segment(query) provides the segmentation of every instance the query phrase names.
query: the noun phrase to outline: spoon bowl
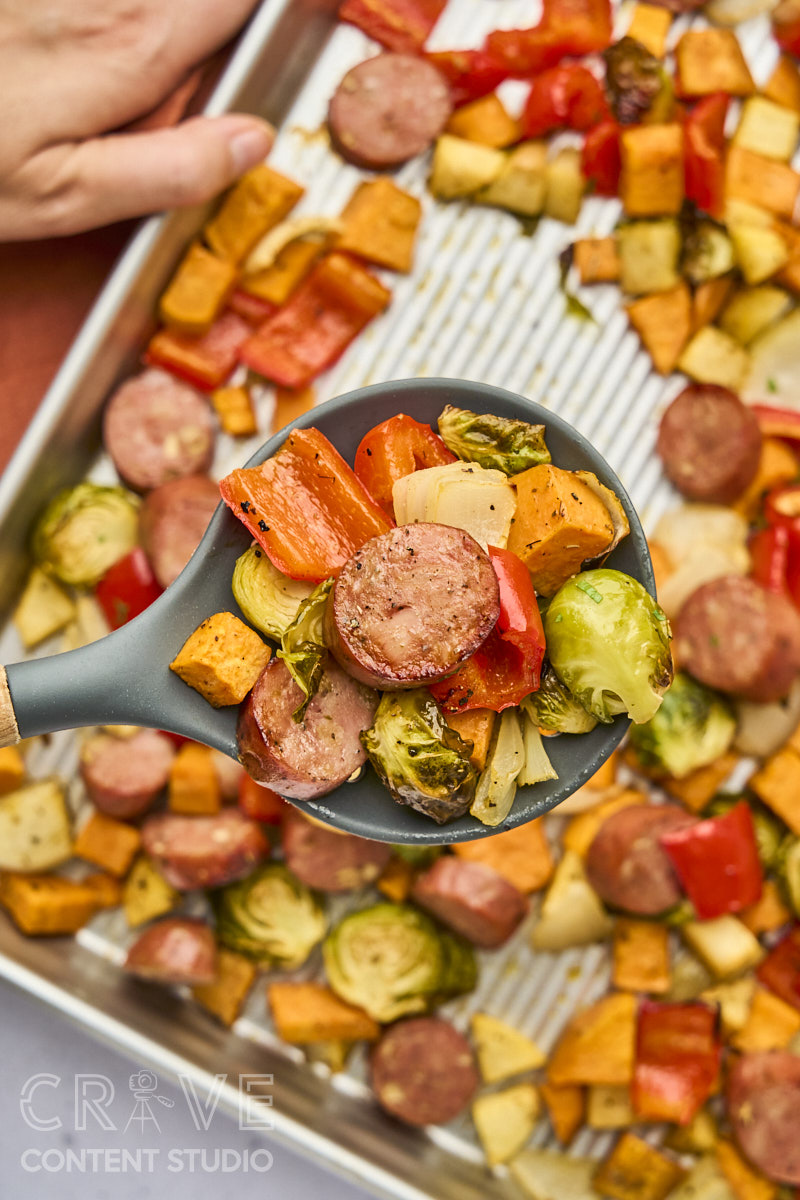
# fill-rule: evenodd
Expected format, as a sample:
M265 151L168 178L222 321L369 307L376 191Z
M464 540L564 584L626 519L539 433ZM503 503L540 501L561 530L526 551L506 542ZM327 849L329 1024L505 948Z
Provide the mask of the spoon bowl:
M176 581L145 612L115 632L78 650L7 666L7 692L0 677L0 745L45 732L101 724L133 724L162 729L189 737L238 758L236 735L238 707L215 709L169 670L169 665L193 630L215 612L227 610L244 619L233 597L230 583L236 559L250 546L250 534L221 502L191 560ZM483 383L444 379L411 379L373 385L343 395L307 412L266 442L246 465L255 467L278 451L291 429L313 426L326 435L350 464L361 438L373 427L401 411L424 423L434 423L445 404L545 424L547 445L557 466L592 471L622 502L631 530L609 557L607 565L631 575L655 595L654 579L645 537L628 495L604 459L575 429L550 411L513 393ZM498 832L468 814L444 826L395 801L369 766L357 781L346 784L317 801L297 802L298 807L339 830L390 843L439 844L470 840ZM624 716L582 735L564 735L548 740L547 751L559 779L520 788L502 830L530 821L557 805L591 777L619 743L630 721Z

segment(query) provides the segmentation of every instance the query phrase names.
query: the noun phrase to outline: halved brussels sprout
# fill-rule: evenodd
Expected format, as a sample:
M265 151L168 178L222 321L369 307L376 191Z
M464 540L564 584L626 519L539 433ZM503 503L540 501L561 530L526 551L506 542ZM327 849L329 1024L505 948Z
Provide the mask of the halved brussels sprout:
M662 63L644 45L627 35L603 51L606 68L606 88L614 115L621 125L636 124L646 119L652 122L665 122L669 117L673 104L673 90L672 83Z
M292 579L285 575L276 568L255 541L236 561L232 579L232 590L235 599L248 621L268 637L279 642L297 616L300 606L313 592L313 585L305 581Z
M323 945L323 954L328 981L333 990L347 1002L363 1007L376 1021L389 1022L410 1014L424 1012L437 1001L471 990L476 981L476 963L471 947L460 939L436 926L432 919L417 909L402 904L380 903L369 908L348 915L331 932Z
M460 459L477 463L484 467L497 469L508 475L516 474L538 464L551 462L551 457L544 440L545 426L528 423L518 419L501 417L490 414L480 414L447 405L438 418L438 432L450 450Z
M732 707L722 696L685 674L677 673L658 711L648 722L633 727L630 733L631 744L643 766L656 769L676 778L682 778L697 769L713 762L728 750L735 736L736 722Z
M83 483L55 494L35 525L32 540L32 555L44 569L66 584L78 586L90 586L96 583L110 567L134 548L138 540L138 498L121 487L110 487Z
M475 792L477 774L470 760L473 743L465 740L447 724L437 703L425 688L385 693L380 702L371 728L361 733L360 737L372 765L394 798L441 823L462 815L467 811Z
M521 700L521 707L538 728L554 734L566 733L579 734L591 731L598 724L598 718L587 711L561 680L554 670L548 668L542 677L539 689Z
M217 921L217 937L222 945L268 966L282 966L290 969L302 965L327 931L327 921L320 898L292 874L283 864L274 863L261 867L245 880L227 886L212 893L211 898Z
M604 723L610 723L615 716L626 712L637 725L650 720L656 713L673 676L669 622L655 600L637 580L618 571L604 568L581 572L565 583L552 598L544 618L545 634L551 665L564 683L586 709Z
M323 619L329 595L333 586L333 579L328 579L317 585L307 599L302 602L296 616L281 638L281 649L276 653L286 664L291 676L303 692L305 699L292 715L294 722L302 722L308 704L319 688L327 656L323 630Z

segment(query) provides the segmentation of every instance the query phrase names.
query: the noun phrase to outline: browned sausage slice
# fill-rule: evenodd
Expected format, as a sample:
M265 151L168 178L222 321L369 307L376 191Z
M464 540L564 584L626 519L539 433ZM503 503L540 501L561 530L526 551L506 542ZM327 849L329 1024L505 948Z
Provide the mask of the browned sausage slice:
M661 420L656 448L668 477L682 494L693 500L723 504L731 503L743 492L755 476L760 457L762 437L756 416L732 391L714 384L690 384L669 405Z
M328 661L318 691L309 703L302 722L295 722L292 715L304 698L282 659L275 658L268 663L241 709L237 732L240 760L252 778L271 787L281 795L295 799L308 800L324 795L345 782L367 759L359 735L371 725L378 702L377 695L351 678L332 660Z
M674 804L658 805L635 805L619 810L604 821L589 848L586 860L586 869L589 882L602 899L613 907L641 915L656 915L676 905L683 898L679 881L666 854L658 842L661 835L696 823L696 819Z
M210 478L200 475L191 475L165 483L148 494L142 504L140 511L140 537L160 587L166 588L174 581L186 565L197 547L220 500L218 487Z
M84 745L81 753L80 770L88 795L98 809L116 818L129 819L142 815L153 803L161 790L167 785L170 768L176 753L174 744L168 737L154 730L141 729L132 738L122 738L101 733L89 739Z
M375 881L391 857L392 850L390 845L348 834L343 834L308 818L296 809L290 809L285 816L282 828L282 847L287 865L302 882L315 889L328 892L342 892L365 886Z
M766 590L751 579L731 576L710 581L692 593L679 612L675 627L676 657L685 669L708 686L757 702L771 702L784 698L800 671L800 615L786 597Z
M371 539L344 564L329 598L326 614L326 643L345 670L365 684L384 690L410 688L443 679L479 648L496 623L499 612L498 581L488 556L470 534L460 529L428 522L398 527Z
M449 927L480 947L492 948L505 944L528 912L528 900L517 888L491 867L484 864L447 856L438 859L432 867L417 879L412 891L412 898Z
M270 854L270 846L258 823L246 817L238 809L228 809L212 816L186 816L174 814L158 814L147 818L142 829L143 848L157 863L163 875L173 887L182 890L220 886L244 878Z
M396 167L428 149L444 127L452 111L452 102L449 87L440 72L430 63L418 56L395 53L385 53L359 64L346 74L332 97L329 108L329 127L335 147L350 163L372 170Z
M740 1147L752 1164L772 1180L800 1186L800 1138L798 1134L798 1114L800 1110L800 1057L785 1051L777 1050L743 1055L731 1066L727 1091L728 1114Z
M478 1076L470 1044L450 1023L439 1018L423 1017L399 1021L388 1030L374 1049L370 1060L371 1080L376 1097L383 1108L392 1115L411 1125L442 1124L455 1118L469 1105L478 1087Z
M211 464L214 446L214 427L208 400L187 384L158 369L149 369L123 383L109 400L105 410L103 426L104 444L123 480L131 487L142 491L154 488L172 479L207 471Z
M216 975L217 947L212 930L203 920L171 916L148 927L130 947L125 962L125 969L142 977L177 984L197 985L211 982Z

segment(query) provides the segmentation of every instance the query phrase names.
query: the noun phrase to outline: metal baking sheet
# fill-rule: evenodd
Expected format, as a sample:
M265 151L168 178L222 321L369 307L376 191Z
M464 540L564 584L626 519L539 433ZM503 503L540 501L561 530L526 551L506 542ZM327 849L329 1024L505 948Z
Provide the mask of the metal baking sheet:
M617 472L648 525L671 501L652 450L658 413L681 383L656 376L628 323L616 287L587 288L581 295L594 322L567 317L558 279L558 253L576 237L609 232L620 214L616 201L587 200L575 228L544 219L531 237L510 214L455 204L438 206L425 191L427 163L417 159L398 172L398 183L420 197L424 213L414 272L407 277L384 275L394 294L391 306L317 384L318 402L367 383L411 376L443 375L481 380L522 393L569 420L599 448ZM239 1072L271 1073L275 1138L382 1196L403 1200L472 1200L519 1195L501 1168L488 1172L468 1120L417 1133L385 1118L368 1095L363 1058L357 1056L346 1072L332 1076L277 1039L265 1013L264 983L259 981L234 1029L225 1031L180 992L144 986L117 969L128 934L121 913L101 915L75 939L27 939L6 920L0 921L0 974L132 1057L210 1089L214 1075L227 1074L220 1102L236 1109ZM100 453L100 410L112 386L135 367L141 346L153 328L154 303L205 212L189 210L145 223L133 239L80 333L0 484L0 614L8 614L27 567L25 547L32 512L54 489L82 478L112 479L111 467ZM328 99L345 70L376 51L363 34L335 23L336 0L266 0L243 36L206 111L246 110L264 114L281 129L271 162L308 188L297 214L337 215L361 174L331 153L323 128ZM608 948L534 955L528 944L533 915L501 953L481 954L478 990L443 1009L462 1029L475 1008L492 1012L528 1032L547 1052L572 1011L603 993L609 978ZM489 28L529 27L538 16L527 0L451 0L431 40L432 48L478 45ZM35 748L29 761L33 775L75 776L77 739L64 733ZM765 81L778 55L764 17L737 30L756 81ZM248 458L264 436L245 444L221 438L215 468L219 475ZM577 1153L601 1154L608 1137L583 1131L571 1149ZM10 624L0 636L0 662L16 661L23 655ZM267 431L273 400L268 387L258 397L260 427ZM512 106L525 90L508 83L502 94ZM548 1124L541 1122L533 1143L548 1144ZM302 971L309 978L321 969L316 956ZM76 813L84 801L78 784L72 785ZM687 22L679 18L670 35L676 40ZM366 895L346 901L351 906L370 902ZM554 835L560 818L547 818Z

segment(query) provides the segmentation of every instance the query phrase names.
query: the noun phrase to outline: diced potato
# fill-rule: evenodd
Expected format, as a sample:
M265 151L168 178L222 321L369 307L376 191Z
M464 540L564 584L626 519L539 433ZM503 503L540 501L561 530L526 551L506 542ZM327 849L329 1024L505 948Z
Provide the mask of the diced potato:
M755 992L747 1019L731 1040L736 1049L746 1053L785 1048L800 1029L800 1012L773 993L759 987Z
M518 122L508 113L499 97L495 92L458 107L451 116L446 127L446 132L460 138L495 148L504 148L519 140L520 132Z
M143 854L135 860L123 886L123 906L127 924L133 928L137 927L174 909L180 901L180 893L169 884L152 861Z
M219 947L217 955L216 977L211 983L195 986L192 990L193 997L200 1005L215 1016L226 1026L230 1027L238 1017L245 1000L257 974L257 967L251 960L240 954L235 953L223 947Z
M594 1177L594 1185L598 1191L614 1200L664 1200L685 1175L683 1168L656 1148L631 1133L624 1133L609 1156L601 1165Z
M729 145L726 157L725 187L726 196L766 210L787 221L792 219L800 184L800 175L786 164L735 145Z
M791 297L781 288L765 284L760 286L738 289L723 309L719 317L719 326L741 344L746 346L757 336L786 313L791 304Z
M574 852L566 850L558 866L542 905L539 917L531 936L531 944L535 950L556 952L609 939L613 930L613 922L586 878L582 861Z
M212 393L212 403L224 432L235 437L245 437L254 435L257 431L256 415L249 389L242 385L219 388Z
M183 333L198 336L206 332L221 311L235 284L236 269L234 264L196 243L190 246L159 301L159 315L166 325Z
M401 272L409 272L413 264L414 247L422 210L418 199L400 188L387 176L379 176L359 184L342 212L344 231L336 241L336 248L359 256L367 261Z
M591 1183L597 1164L593 1159L568 1157L560 1153L530 1149L523 1151L510 1161L509 1167L512 1178L530 1200L598 1200L598 1194Z
M69 814L62 785L56 779L48 779L16 789L0 797L0 868L16 871L41 872L61 864L71 857L73 850Z
M544 210L546 186L547 143L540 141L533 140L524 142L506 154L501 170L496 177L477 197L481 203L505 209L518 215L530 217L537 216Z
M629 1084L633 1076L637 1000L633 995L626 993L612 993L570 1018L552 1053L547 1069L547 1081L556 1085L571 1084Z
M746 1162L735 1146L730 1141L719 1139L715 1151L718 1165L731 1188L737 1200L775 1200L778 1190L777 1184L767 1179Z
M617 792L589 810L581 813L573 818L562 835L562 844L565 851L570 851L584 859L591 844L604 821L614 813L626 807L647 802L647 796L642 792L632 788Z
M750 779L749 785L759 798L787 824L793 833L800 836L800 755L792 747L785 747L770 757Z
M637 3L634 8L627 35L646 47L657 58L663 58L666 51L666 41L673 17L672 12L666 8L646 3Z
M488 1166L492 1167L507 1161L520 1151L531 1136L540 1112L540 1102L537 1088L531 1083L524 1082L501 1091L479 1096L472 1104L472 1117Z
M661 785L673 798L677 799L691 811L697 813L701 812L719 790L721 785L730 775L739 760L736 754L728 752L707 766L699 768L680 779L669 777L660 781Z
M222 795L219 777L215 768L211 748L197 743L188 743L180 747L170 767L168 785L168 806L172 812L193 815L207 815L219 812L222 802Z
M665 1141L665 1145L681 1154L703 1154L714 1149L718 1137L716 1124L714 1118L706 1108L701 1108L687 1125L673 1127Z
M689 97L703 96L718 92L724 92L736 96L749 96L755 91L755 87L736 34L730 30L709 28L705 29L692 28L683 34L676 47L676 63L680 94Z
M495 722L496 713L489 709L474 709L464 712L444 714L447 724L464 739L473 743L473 749L470 755L470 761L480 773L485 766ZM477 845L481 843L469 843Z
M271 650L258 634L229 611L214 614L202 623L188 638L174 660L168 665L189 686L195 688L214 708L240 703L254 685L271 655Z
M744 1027L748 1020L756 989L753 977L746 977L705 989L700 995L700 999L709 1004L718 1007L722 1031L726 1037L733 1035Z
M28 935L56 936L75 933L103 906L98 892L82 883L54 875L4 873L0 881L0 905L5 908L21 931Z
M683 1003L697 999L702 993L714 984L714 977L707 967L697 958L687 953L681 953L674 962L672 969L672 978L670 988L664 999L669 1002Z
M437 140L433 156L432 171L429 183L432 194L443 201L471 196L490 185L501 173L506 159L502 151L443 133Z
M632 1106L630 1087L626 1085L592 1085L588 1090L586 1122L591 1128L601 1130L611 1130L627 1128L636 1123L637 1119Z
M792 915L790 910L784 902L780 890L775 881L768 879L763 882L761 898L754 904L739 912L739 918L755 936L765 933L776 932L791 920Z
M652 221L633 221L621 226L616 233L620 260L620 285L623 291L630 295L646 295L675 289L681 282L678 267L681 248L681 234L676 220L665 219Z
M315 982L275 981L267 986L268 1001L277 1032L282 1039L291 1044L302 1044L321 1041L340 1040L376 1040L380 1034L380 1026L363 1010L342 1000L327 986Z
M278 432L298 417L314 407L316 395L314 387L310 386L299 390L276 387L275 392L275 406L271 428L272 433Z
M613 965L613 984L620 990L658 994L668 991L670 984L669 938L667 926L650 921L644 921L619 917L614 928Z
M545 170L545 194L544 211L545 215L568 224L574 224L578 219L586 186L586 181L581 166L580 152L572 147L565 147L558 151L554 158L547 162Z
M775 103L800 114L800 73L795 63L789 55L782 53L771 76L763 91L764 96Z
M25 648L30 649L67 626L76 614L75 605L70 596L58 582L37 566L32 569L20 599L13 613L13 620Z
M763 956L763 951L757 939L743 923L730 913L716 919L700 922L689 922L682 926L680 931L690 948L695 952L718 979L725 979L740 974L756 965Z
M790 255L786 242L778 231L758 226L736 225L731 227L730 234L735 248L737 260L746 283L753 285L761 283L775 275L788 262Z
M137 828L99 812L94 812L78 833L73 849L74 854L118 877L126 875L140 846L141 834Z
M782 106L762 96L752 96L744 102L739 123L732 140L734 145L787 163L793 156L800 131L800 114Z
M707 326L694 335L684 349L678 361L677 367L696 382L717 384L738 392L745 378L749 364L749 353L727 334L714 326Z
M665 292L642 297L626 306L628 317L633 327L639 335L645 348L652 358L655 369L662 374L668 374L673 370L692 331L692 296L686 283L682 281L676 287Z
M580 239L573 244L573 260L582 285L604 282L615 282L620 278L621 265L615 236Z
M553 1131L561 1145L568 1146L584 1121L586 1102L586 1088L574 1085L566 1085L560 1086L549 1083L543 1083L540 1088L540 1094L544 1101Z
M250 169L227 195L217 213L204 227L204 236L207 243L220 257L230 259L236 263L241 262L264 234L285 218L303 194L303 187L263 164Z
M25 775L25 766L21 751L18 745L0 748L0 797L16 789L21 785Z
M469 861L480 862L492 867L525 895L538 891L545 886L553 875L554 865L552 855L542 820L537 819L512 829L501 831L489 837L453 844L452 849L458 857ZM447 714L448 724L452 714Z
M475 1045L479 1068L483 1081L489 1084L498 1082L525 1071L538 1069L545 1063L546 1057L537 1045L523 1033L490 1014L478 1012L471 1016L471 1030Z
M695 288L692 300L692 312L691 333L694 334L707 325L713 323L727 301L734 287L734 281L729 276L706 281Z
M626 215L633 217L645 217L678 214L684 198L683 143L683 129L678 123L645 125L623 128L620 140L621 157L620 196Z
M615 533L608 511L602 501L575 473L547 464L540 464L512 477L517 499L515 519L508 538L508 549L519 556L529 569L536 591L544 596L552 595L569 578L579 570L583 561L599 554L610 545Z
M775 217L763 207L729 195L725 197L724 222L727 227L738 224L755 225L771 228L775 225Z
M709 1155L696 1162L684 1179L670 1194L669 1200L738 1200L713 1156Z

